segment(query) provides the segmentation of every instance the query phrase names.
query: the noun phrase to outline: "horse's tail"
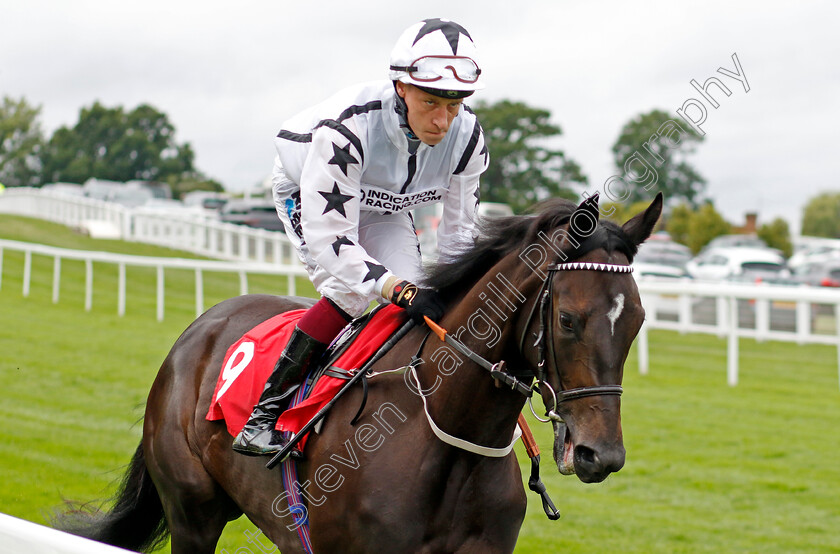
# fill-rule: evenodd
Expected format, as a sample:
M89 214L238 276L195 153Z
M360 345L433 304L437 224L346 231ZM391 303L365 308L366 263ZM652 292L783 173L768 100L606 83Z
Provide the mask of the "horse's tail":
M131 550L146 552L163 545L169 535L160 498L146 466L142 444L138 446L113 500L113 505L110 511L104 511L86 504L82 505L71 503L70 509L54 517L51 522L52 526L63 531L108 544Z

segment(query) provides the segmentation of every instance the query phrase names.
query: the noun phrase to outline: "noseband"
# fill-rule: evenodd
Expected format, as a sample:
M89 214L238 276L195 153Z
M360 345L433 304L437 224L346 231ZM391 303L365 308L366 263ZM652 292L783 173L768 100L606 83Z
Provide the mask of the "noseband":
M532 390L539 393L544 385L553 396L553 408L547 411L548 419L541 418L534 410L530 394L527 399L534 416L541 422L563 421L557 412L558 405L576 399L592 396L611 395L620 396L624 389L619 385L598 385L565 390L555 391L547 381L546 364L547 360L546 353L549 352L552 359L556 360L553 339L553 319L550 315L553 297L552 283L555 272L560 271L578 270L597 271L616 273L632 273L632 266L589 262L569 262L549 265L538 298L533 305L522 334L519 345L520 351L524 353L527 334L539 306L539 327L533 346L538 348L537 382L533 383Z

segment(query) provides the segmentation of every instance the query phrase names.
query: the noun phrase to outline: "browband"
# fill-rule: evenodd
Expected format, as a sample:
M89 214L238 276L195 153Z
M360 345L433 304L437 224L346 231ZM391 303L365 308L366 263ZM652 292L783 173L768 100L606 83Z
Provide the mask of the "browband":
M633 272L633 267L629 265L623 265L589 262L569 262L567 263L559 263L550 265L547 269L550 271L567 270L590 270L610 272L621 273L629 273Z

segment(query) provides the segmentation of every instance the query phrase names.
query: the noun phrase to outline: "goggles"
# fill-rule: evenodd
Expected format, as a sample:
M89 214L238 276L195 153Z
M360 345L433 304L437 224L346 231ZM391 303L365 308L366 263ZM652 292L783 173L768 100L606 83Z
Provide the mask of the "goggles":
M424 56L416 60L409 66L389 66L392 71L405 71L414 80L420 82L434 82L446 78L453 78L460 82L472 84L478 80L481 70L471 58L456 56Z

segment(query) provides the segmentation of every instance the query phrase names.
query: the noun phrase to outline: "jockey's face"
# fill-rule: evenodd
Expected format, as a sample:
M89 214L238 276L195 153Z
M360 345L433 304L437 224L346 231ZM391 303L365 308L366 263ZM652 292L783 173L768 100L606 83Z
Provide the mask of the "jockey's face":
M446 99L425 92L412 85L396 81L396 92L405 100L408 111L408 124L416 136L424 143L430 145L435 145L441 142L445 136L452 122L459 112L463 99Z

